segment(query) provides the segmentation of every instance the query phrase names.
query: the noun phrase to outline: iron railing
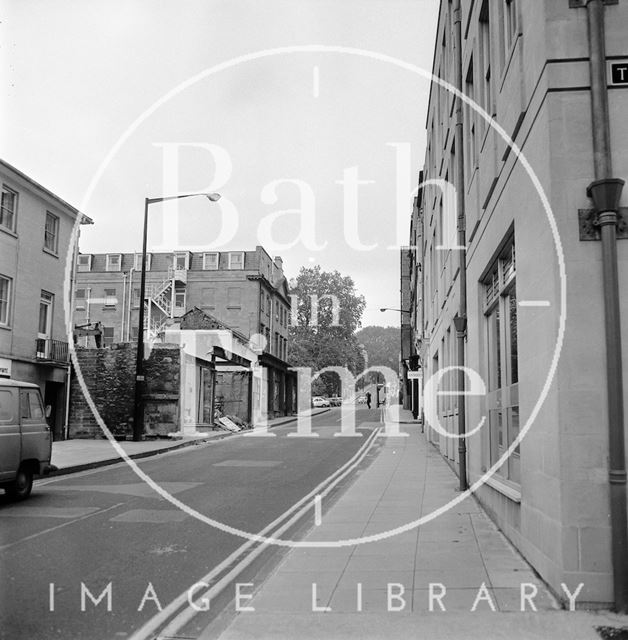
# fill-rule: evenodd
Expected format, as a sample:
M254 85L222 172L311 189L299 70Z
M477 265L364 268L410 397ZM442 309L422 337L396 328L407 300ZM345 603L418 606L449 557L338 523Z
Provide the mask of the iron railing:
M50 339L42 339L38 338L36 341L36 358L40 360L46 360L65 363L68 362L68 343L62 341Z

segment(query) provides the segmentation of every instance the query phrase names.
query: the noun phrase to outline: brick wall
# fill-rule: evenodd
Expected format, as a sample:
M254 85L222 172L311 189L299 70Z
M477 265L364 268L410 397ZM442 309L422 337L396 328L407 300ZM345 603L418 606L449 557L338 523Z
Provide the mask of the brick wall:
M120 343L104 349L76 349L81 373L91 397L105 423L115 436L131 436L134 401L135 345L131 343ZM145 433L153 435L162 435L179 430L179 416L180 352L178 346L157 343L152 349L149 357L145 364L146 385L145 406ZM87 403L74 370L71 385L69 438L95 438L103 435Z

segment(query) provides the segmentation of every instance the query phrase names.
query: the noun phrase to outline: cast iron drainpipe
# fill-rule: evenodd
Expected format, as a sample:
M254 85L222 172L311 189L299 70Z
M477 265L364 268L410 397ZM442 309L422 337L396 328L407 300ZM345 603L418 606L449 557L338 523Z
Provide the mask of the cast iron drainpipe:
M457 179L456 190L457 222L457 238L459 261L459 309L454 321L457 339L457 354L458 424L459 484L460 491L466 491L468 487L467 476L466 419L466 405L464 392L466 383L466 375L463 369L465 362L465 343L467 318L466 227L465 215L464 186L463 121L462 100L456 96L456 107L455 140ZM455 32L455 87L462 92L462 15L460 0L456 0L453 11Z
M626 496L626 480L621 335L616 237L617 211L598 211L602 248L603 280L605 323L609 448L609 473L613 574L615 610L622 613L628 613L628 526ZM606 71L604 8L602 0L588 0L587 5L589 49L590 55L591 100L594 168L596 180L612 180L611 150Z

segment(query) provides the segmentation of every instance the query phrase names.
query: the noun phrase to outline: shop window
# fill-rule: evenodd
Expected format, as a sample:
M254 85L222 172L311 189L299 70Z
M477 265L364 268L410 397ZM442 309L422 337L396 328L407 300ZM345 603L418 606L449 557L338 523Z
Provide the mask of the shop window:
M488 384L487 403L489 426L489 461L491 466L497 462L514 443L519 434L518 365L518 337L516 275L514 240L510 239L484 279L484 309L487 353ZM519 447L516 447L506 462L496 472L504 479L518 484L520 480L520 470Z

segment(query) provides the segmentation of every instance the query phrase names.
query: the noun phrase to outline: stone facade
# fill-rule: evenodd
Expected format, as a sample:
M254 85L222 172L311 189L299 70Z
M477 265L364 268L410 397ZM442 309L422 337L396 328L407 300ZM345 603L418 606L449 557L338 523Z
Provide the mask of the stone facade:
M465 341L465 364L481 376L487 393L466 398L466 423L469 430L486 420L480 432L468 440L467 472L471 485L492 469L495 473L474 492L502 530L562 599L561 582L573 590L582 582L579 603L605 607L613 601L608 454L608 409L606 391L604 308L600 243L579 240L578 210L592 208L585 189L595 178L592 142L587 10L552 0L485 2L462 2L462 76L464 93L491 115L521 149L552 209L551 220L533 180L499 133L468 105L463 103L462 141L456 142L456 112L453 97L444 86L432 84L427 119L427 146L420 206L415 212L411 244L420 246L412 275L422 288L415 298L414 326L420 349L425 378L458 362L455 317L460 308L461 251L451 248L457 222L436 179L463 189L466 226L467 327ZM625 116L628 105L628 90L616 86L608 91L614 175L625 178L628 173L628 149ZM433 74L450 83L454 83L454 3L441 1ZM605 3L606 57L627 58L628 4ZM440 385L437 411L440 424L448 432L458 432L457 377L446 373ZM620 239L617 244L624 364L628 360L628 244ZM428 428L430 438L455 468L459 464L458 442ZM567 282L564 306L561 289L561 268L564 264ZM562 347L555 374L549 383L557 346ZM560 333L561 313L566 320L566 333ZM624 398L628 398L628 377L624 377ZM525 429L525 438L516 446L517 435ZM464 176L458 173L462 153Z
M83 223L91 223L90 219L83 215L75 208L9 164L0 160L0 181L2 185L2 211L0 215L0 370L14 379L35 383L40 386L45 404L51 406L51 415L48 421L55 440L64 439L67 426L66 406L68 361L68 349L65 313L67 300L64 295L65 269L69 251L75 251L70 245L72 232L77 218Z
M136 351L133 344L123 343L99 350L78 348L76 352L80 372L91 398L108 429L117 437L130 437L132 433L132 419L134 403L134 379ZM156 343L151 350L150 356L145 363L146 388L145 401L145 435L164 436L179 429L180 348L176 346ZM104 436L87 402L74 370L72 375L70 405L70 438L94 438Z

